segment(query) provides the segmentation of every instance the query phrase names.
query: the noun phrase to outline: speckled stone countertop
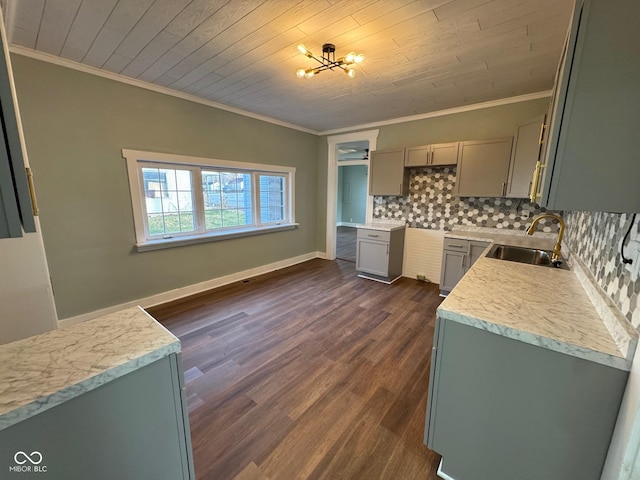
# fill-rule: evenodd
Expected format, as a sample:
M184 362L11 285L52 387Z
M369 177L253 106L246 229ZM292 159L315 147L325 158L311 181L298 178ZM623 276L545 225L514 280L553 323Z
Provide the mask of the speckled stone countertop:
M180 350L180 341L138 306L95 319L0 346L0 430L4 429L100 386L106 383Z
M574 271L536 266L489 258L482 256L472 267L438 308L438 316L465 324L520 341L627 371L631 366L637 335L626 343L618 341L614 329L609 326ZM555 241L546 234L531 237L522 235L509 236L500 234L492 235L488 232L459 232L448 232L445 236L478 240L483 239L500 243L538 248L552 248Z
M370 229L384 231L392 231L406 228L406 223L394 223L390 222L386 223L380 222L372 222L374 223L369 223L361 225L357 225L356 229L357 228Z

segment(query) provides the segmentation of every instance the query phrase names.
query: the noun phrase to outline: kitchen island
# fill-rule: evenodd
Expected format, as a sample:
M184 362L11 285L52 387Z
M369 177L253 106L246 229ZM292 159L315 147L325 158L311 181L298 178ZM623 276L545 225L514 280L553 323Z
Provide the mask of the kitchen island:
M180 362L180 341L138 306L109 315L0 346L0 469L25 479L34 478L68 479L75 478L109 479L118 478L155 479L193 479L194 475L183 378Z
M500 480L517 478L521 480L574 478L599 480L637 342L637 335L628 323L589 282L589 275L577 259L570 261L572 271L487 258L483 254L438 308L431 369L425 438L425 444L444 456L440 469L443 477L458 480L483 479ZM498 235L491 238L484 232L452 232L465 238L494 240L499 243L545 248L533 237Z

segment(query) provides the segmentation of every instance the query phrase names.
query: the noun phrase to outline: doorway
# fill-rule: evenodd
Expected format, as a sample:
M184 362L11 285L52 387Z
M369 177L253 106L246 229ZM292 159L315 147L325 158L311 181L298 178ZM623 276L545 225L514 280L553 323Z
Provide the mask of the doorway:
M328 159L326 257L331 260L338 258L349 261L356 262L356 239L357 235L356 226L366 223L371 222L373 211L373 197L368 194L369 152L375 150L378 130L328 137Z
M343 165L338 157L338 187L336 237L336 258L352 262L356 262L356 226L366 223L366 210L368 175L368 165ZM363 160L368 160L368 142L360 142L367 145L360 150ZM346 148L340 143L339 152ZM352 146L347 150L353 150Z

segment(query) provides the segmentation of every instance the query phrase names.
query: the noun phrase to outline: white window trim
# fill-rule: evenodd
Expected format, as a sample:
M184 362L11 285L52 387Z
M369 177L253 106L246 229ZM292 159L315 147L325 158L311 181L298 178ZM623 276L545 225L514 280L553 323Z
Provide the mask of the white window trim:
M265 233L294 229L299 225L295 220L295 167L280 166L197 157L127 149L122 149L122 157L126 160L134 222L136 238L136 246L139 251L146 251L248 236ZM288 192L287 213L288 221L285 223L243 227L228 230L212 231L190 235L181 235L170 238L147 239L145 228L144 215L142 203L143 193L141 189L142 182L140 176L139 162L165 163L169 165L180 165L186 167L213 168L220 169L228 168L235 170L284 176L286 180ZM258 197L256 206L260 206Z

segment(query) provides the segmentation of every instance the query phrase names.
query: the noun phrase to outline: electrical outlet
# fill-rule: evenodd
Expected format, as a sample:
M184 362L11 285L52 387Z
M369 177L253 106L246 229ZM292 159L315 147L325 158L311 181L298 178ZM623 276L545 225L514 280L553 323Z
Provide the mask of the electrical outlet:
M625 269L629 271L633 276L637 277L640 270L640 239L634 239L629 241L624 247L625 257L626 257L632 260L632 264L625 264Z
M625 266L631 273L633 278L638 278L640 275L640 239L635 241L629 242L629 246L636 250L634 252L631 250L628 258L632 258L632 264L626 264Z

